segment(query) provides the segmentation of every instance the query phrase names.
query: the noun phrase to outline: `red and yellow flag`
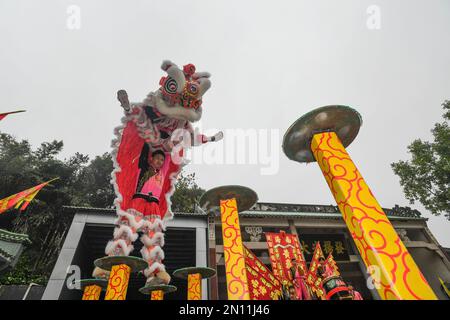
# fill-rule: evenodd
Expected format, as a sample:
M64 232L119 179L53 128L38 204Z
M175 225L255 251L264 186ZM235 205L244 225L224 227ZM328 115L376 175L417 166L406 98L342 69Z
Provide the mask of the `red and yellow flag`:
M325 259L323 252L321 248L319 240L318 242L317 240L313 256L307 276L306 280L307 284L311 286L312 289L316 294L319 298L324 299L325 295L324 296L324 291L322 287L322 279L317 274L317 270L319 266L319 258L321 257Z
M312 285L314 284L317 277L317 270L319 266L319 258L321 257L325 259L323 252L321 248L320 243L321 242L317 241L311 262L309 270L307 275L307 279L306 280L308 284Z
M303 270L306 271L306 266L301 249L301 246L297 236L293 234L286 234L283 230L279 233L265 233L267 243L273 272L274 275L282 282L286 281L291 282L293 279L289 268L293 267L291 260L296 259Z
M1 120L7 116L7 115L17 113L25 112L25 110L19 110L17 111L8 112L4 113L0 113L0 120Z
M278 300L281 295L281 283L263 263L247 248L243 245L244 249L245 259L247 278L249 288L250 300Z
M21 211L25 210L28 205L42 188L51 182L60 178L56 178L20 192L0 200L0 215L13 207Z
M326 265L327 263L332 271L333 269L334 274L338 276L340 275L340 273L337 265L332 254L332 252L330 252L326 260Z

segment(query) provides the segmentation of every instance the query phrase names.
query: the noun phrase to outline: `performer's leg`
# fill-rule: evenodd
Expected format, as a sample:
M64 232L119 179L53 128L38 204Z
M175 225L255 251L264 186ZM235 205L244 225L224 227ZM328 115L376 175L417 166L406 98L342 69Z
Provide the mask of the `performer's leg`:
M132 209L129 209L129 211L120 213L117 218L115 222L116 226L114 230L114 239L109 242L105 250L106 254L115 256L119 255L123 255L127 256L131 253L134 248L132 244L138 237L137 230L140 226L140 222L142 218L140 214Z
M140 226L142 218L142 215L138 212L130 208L128 212L123 211L119 213L117 218L115 222L115 227L113 235L113 239L109 241L105 249L105 254L109 256L128 256L132 252L134 248L132 244L138 237L137 230ZM104 277L108 278L110 273L97 267L93 270L93 277Z
M163 263L164 257L164 252L162 248L164 245L164 234L165 226L159 214L159 208L156 203L152 203L150 211L145 213L153 213L144 216L143 225L142 229L143 233L141 240L144 245L141 251L142 256L148 263L148 268L144 269L144 273L147 278L147 283L155 283L153 284L163 283L168 284L170 281L170 276L166 271Z

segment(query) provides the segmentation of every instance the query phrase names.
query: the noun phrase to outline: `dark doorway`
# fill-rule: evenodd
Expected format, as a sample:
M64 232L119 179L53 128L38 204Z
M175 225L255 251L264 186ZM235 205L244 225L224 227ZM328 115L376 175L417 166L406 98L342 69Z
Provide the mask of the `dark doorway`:
M195 266L196 262L196 233L195 229L189 228L168 228L165 234L165 247L164 245L165 259L164 263L168 272L171 276L173 271L179 268ZM113 230L113 226L87 225L84 231L80 242L77 248L73 264L80 266L82 274L82 278L90 278L94 267L93 263L95 259L103 257L106 244L112 238ZM138 289L145 285L146 277L142 274L131 274L127 295L127 300L146 300L150 297L140 293ZM172 277L171 285L177 286L177 292L169 294L165 296L165 300L186 300L187 294L187 285L186 281ZM69 290L65 286L59 299L81 299L81 291ZM130 255L140 257L140 251L142 247L141 241L137 239L134 244L134 250Z

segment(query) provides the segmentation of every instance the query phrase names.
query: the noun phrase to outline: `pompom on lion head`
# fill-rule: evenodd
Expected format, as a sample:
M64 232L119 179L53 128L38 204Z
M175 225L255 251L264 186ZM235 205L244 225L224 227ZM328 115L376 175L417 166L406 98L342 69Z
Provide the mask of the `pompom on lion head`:
M167 72L167 76L161 78L160 83L160 87L158 91L150 93L144 103L157 109L162 114L169 117L194 122L200 120L202 113L202 98L206 91L210 88L211 84L209 79L210 74L206 72L196 72L196 67L192 64L185 65L182 70L177 65L170 61L166 60L161 64L161 69Z

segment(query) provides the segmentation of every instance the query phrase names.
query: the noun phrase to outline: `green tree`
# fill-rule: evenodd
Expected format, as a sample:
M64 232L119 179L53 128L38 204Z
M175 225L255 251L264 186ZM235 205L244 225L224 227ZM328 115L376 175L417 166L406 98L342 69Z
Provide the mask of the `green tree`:
M400 177L400 182L402 186L406 197L412 204L417 201L423 204L425 208L435 215L439 215L443 212L449 221L450 219L450 129L448 121L450 120L450 101L445 101L442 105L444 110L443 123L436 123L434 127L431 131L434 138L432 142L424 141L418 139L412 142L408 147L408 151L412 154L412 159L408 161L401 161L391 164L394 173Z
M177 183L175 187L175 191L171 198L172 202L172 212L193 212L196 204L201 196L205 191L197 185L195 178L195 173L187 174L181 172L178 178Z
M110 154L105 152L102 156L97 156L90 162L88 166L82 167L76 179L76 185L74 185L73 192L72 205L79 206L83 206L103 208L113 207L113 203L115 196L112 184L110 183L111 177L111 173L113 169L113 162Z
M63 148L63 141L44 142L36 150L32 150L28 141L24 140L19 141L10 135L0 132L0 199L56 177L61 178L42 189L24 212L13 209L0 216L0 227L19 233L25 233L29 235L32 243L23 254L19 263L13 271L4 275L0 279L0 283L14 283L19 284L31 281L38 283L45 283L53 267L73 217L63 210L64 205L80 205L105 207L112 204L113 190L109 182L112 169L112 162L109 154L102 155L89 162L89 157L80 153L76 153L68 159L61 160L57 158Z

